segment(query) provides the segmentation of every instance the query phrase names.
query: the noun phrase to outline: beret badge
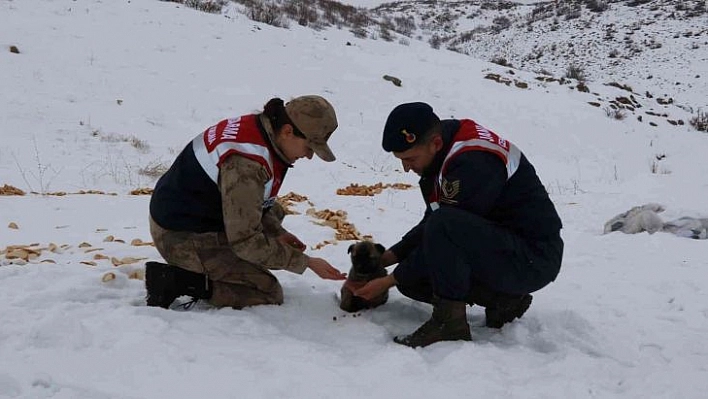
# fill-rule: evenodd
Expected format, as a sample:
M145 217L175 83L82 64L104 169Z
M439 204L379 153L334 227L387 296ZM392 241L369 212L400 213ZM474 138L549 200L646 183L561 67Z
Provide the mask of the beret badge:
M417 138L415 134L411 133L410 133L405 129L403 129L399 132L404 135L405 139L406 142L410 144L415 142Z

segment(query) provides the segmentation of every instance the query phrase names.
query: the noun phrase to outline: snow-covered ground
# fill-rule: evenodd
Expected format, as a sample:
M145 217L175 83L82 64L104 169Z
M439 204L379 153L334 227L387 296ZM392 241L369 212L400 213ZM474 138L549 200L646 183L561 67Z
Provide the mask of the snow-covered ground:
M409 46L355 38L345 30L313 31L293 24L289 31L256 23L239 14L210 15L169 3L150 0L0 1L0 182L26 190L67 195L0 196L0 301L0 398L419 398L440 397L579 398L703 398L708 390L708 305L706 243L664 234L602 234L603 222L635 205L655 201L667 206L665 218L706 215L708 136L685 126L672 126L662 118L614 120L587 101L612 99L627 92L609 86L595 86L591 95L555 83L543 84L521 70L509 76L506 68L413 41ZM146 259L160 259L154 247L130 245L135 238L148 242L148 196L128 193L155 183L140 171L168 163L194 135L222 118L257 111L271 96L291 97L309 93L325 95L336 106L340 126L331 139L338 162L300 161L289 174L282 191L306 195L311 203L295 204L300 214L287 217L284 225L309 245L308 254L325 257L342 270L348 269L347 241L318 248L318 244L334 240L334 230L314 224L306 209L345 210L356 229L388 247L422 217L423 203L418 191L387 189L373 197L337 196L335 190L352 184L415 183L417 178L403 173L395 159L380 149L380 134L388 112L400 102L428 101L442 117L470 117L516 143L535 165L564 221L565 257L559 280L536 294L530 311L521 319L498 331L485 328L482 308L467 308L474 342L441 343L417 351L392 343L391 336L411 332L430 316L430 306L412 302L394 290L386 306L351 316L340 311L334 298L341 283L321 280L308 270L303 276L277 272L285 293L285 304L242 310L199 308L186 312L146 308L140 272ZM40 255L27 264L6 258L8 245L31 245ZM483 78L490 71L530 84L526 90ZM654 107L685 121L689 115L676 107ZM402 88L382 79L386 73L401 78ZM94 190L117 195L75 194L82 190Z

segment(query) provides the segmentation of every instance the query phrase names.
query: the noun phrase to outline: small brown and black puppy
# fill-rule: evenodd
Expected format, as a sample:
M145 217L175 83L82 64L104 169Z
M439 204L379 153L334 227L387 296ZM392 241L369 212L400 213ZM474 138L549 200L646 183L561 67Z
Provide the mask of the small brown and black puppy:
M363 298L354 296L353 292L360 288L373 279L386 276L388 273L386 269L380 265L380 260L381 256L385 251L385 247L379 244L368 241L362 241L351 245L348 249L352 264L347 279L341 289L341 295L340 308L348 312L355 312L364 309L377 307L385 303L388 298L388 291L371 300L367 300Z

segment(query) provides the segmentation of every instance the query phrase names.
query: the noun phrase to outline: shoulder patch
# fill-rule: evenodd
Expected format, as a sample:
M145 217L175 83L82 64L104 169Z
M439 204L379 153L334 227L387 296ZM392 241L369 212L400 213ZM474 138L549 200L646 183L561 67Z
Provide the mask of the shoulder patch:
M458 201L455 199L458 195L460 191L460 180L456 180L450 181L443 177L441 187L441 202L452 204L457 204Z

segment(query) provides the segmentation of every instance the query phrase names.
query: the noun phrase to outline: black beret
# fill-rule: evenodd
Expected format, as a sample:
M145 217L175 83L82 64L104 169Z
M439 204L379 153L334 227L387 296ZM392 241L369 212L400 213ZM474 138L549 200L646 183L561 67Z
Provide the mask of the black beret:
M382 145L384 150L388 152L402 152L408 150L418 143L420 138L432 128L439 120L438 116L434 113L432 107L425 103L419 102L400 104L390 112L384 127Z

